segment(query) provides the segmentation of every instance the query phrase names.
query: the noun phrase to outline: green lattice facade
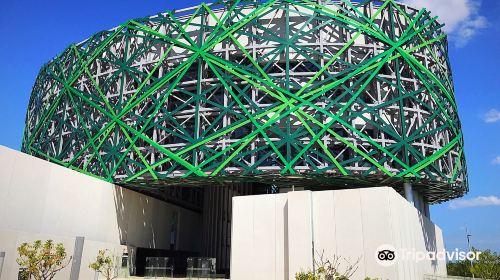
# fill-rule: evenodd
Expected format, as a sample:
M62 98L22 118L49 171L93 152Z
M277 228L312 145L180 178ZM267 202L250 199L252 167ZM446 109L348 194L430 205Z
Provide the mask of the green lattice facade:
M28 108L22 148L24 152L108 181L142 187L161 187L173 184L208 184L212 181L258 181L330 188L350 186L358 187L380 185L401 186L403 181L411 180L430 202L438 202L463 195L468 189L461 127L454 98L453 83L447 53L447 40L440 23L426 10L419 10L391 1L315 1L275 0L262 3L238 1L218 2L129 21L111 30L100 32L80 43L72 45L42 68L34 86Z

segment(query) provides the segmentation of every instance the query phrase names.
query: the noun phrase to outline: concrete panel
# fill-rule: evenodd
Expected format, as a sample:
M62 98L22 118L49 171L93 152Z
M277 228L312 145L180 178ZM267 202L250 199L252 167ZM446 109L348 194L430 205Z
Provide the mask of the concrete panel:
M173 211L179 212L180 220L179 231L180 241L177 249L187 251L200 251L201 214L173 205L77 172L55 164L0 146L0 251L6 251L5 264L3 274L4 279L17 279L16 249L22 242L31 242L37 239L52 239L56 242L63 242L68 250L72 250L75 236L85 236L84 253L82 257L81 276L90 261L83 262L86 252L89 259L95 258L99 249L122 248L121 244L142 247L169 249L170 223ZM86 279L93 279L93 273L88 272ZM94 244L102 244L103 248L90 247ZM62 273L64 279L69 279L69 275Z
M2 279L17 279L19 268L16 262L17 255L16 248L25 242L32 242L39 239L42 240L53 239L55 243L62 243L66 249L68 256L67 262L73 253L73 249L74 239L58 237L51 235L13 231L0 230L0 248L6 248L6 260L2 274ZM55 280L65 280L69 279L70 269L70 264L58 273L54 279ZM10 245L5 243L10 242Z
M83 280L90 279L94 279L95 272L89 268L90 263L94 262L98 254L99 250L105 249L109 250L110 254L112 255L114 259L121 257L126 250L126 246L90 240L85 239L85 245L83 250L81 267L80 268L80 272L79 279Z
M48 186L46 193L42 222L39 232L54 232L60 235L67 236L84 236L89 239L110 242L115 242L119 240L119 236L114 199L111 200L114 196L115 187L111 184L60 166L53 165L50 172Z
M336 222L336 240L337 254L343 259L345 258L349 264L354 265L359 259L359 267L354 276L365 275L364 259L365 255L363 241L364 235L362 222L360 190L356 189L357 190L346 190L335 192L334 199L334 203ZM342 272L346 270L348 265L346 262L341 262L339 269Z
M274 194L275 200L275 238L276 242L275 247L275 259L276 265L275 278L273 279L279 280L283 280L288 279L289 272L288 259L288 207L287 194Z
M441 228L436 225L434 225L436 241L437 247L436 248L438 252L441 252L445 250L445 246L444 242L443 235ZM434 270L434 275L447 275L446 261L444 260L440 260L437 262L437 266Z
M409 252L415 251L428 252L437 252L444 249L442 233L438 227L434 225L424 213L418 210L405 200L400 199L400 197L395 191L390 191L389 194L391 197L391 219L395 229L393 232L395 237L394 244L395 248L402 248ZM444 261L436 261L424 260L417 263L412 259L399 260L396 265L398 270L399 279L422 279L423 274L446 275L446 265Z
M0 230L0 251L6 252L4 262L2 273L2 277L0 279L4 280L9 279L17 279L16 272L18 268L16 261L17 255L17 249L16 251L17 245L18 233L13 231Z
M248 275L262 266L243 265L253 261L259 264L261 260L268 260L270 256L274 256L276 269L274 274L265 274L266 268L253 275L259 275L259 279L286 279L286 274L291 280L299 270L312 269L312 243L317 252L325 251L324 257L332 261L334 256L340 257L340 269L342 273L346 267L344 258L353 263L359 258L358 268L352 279L363 279L368 276L384 279L422 279L424 274L446 275L445 262L432 263L428 260L416 264L414 260L399 258L394 266L384 267L377 264L375 254L379 246L385 244L393 245L397 249L413 249L426 252L444 248L441 230L426 217L391 188L360 189L313 192L307 191L298 191L275 195L275 211L269 210L269 196L253 196L236 198L233 202L233 233L231 279L257 279ZM259 240L264 232L269 237L275 235L275 246L268 240ZM259 226L258 234L254 230L254 223L259 219L269 227ZM274 217L275 225L271 226L270 216ZM268 246L255 245L264 241Z
M6 255L6 260L2 274L2 279L17 279L19 268L15 260L17 257L16 248L25 242L32 242L36 240L44 240L51 239L56 243L63 243L68 257L66 261L69 261L69 257L73 255L75 239L52 235L30 233L15 231L8 231L0 230L0 247L6 248L10 255ZM122 253L125 247L118 244L100 242L89 240L85 240L85 244L82 255L79 275L79 279L94 279L94 271L89 268L89 264L94 261L100 249L107 249L111 251L114 256L121 256ZM71 263L69 263L66 267L57 274L54 280L65 280L70 279Z
M253 205L254 197L252 196L240 197L233 197L233 204L238 206L233 207L232 218L231 267L231 278L241 280L253 279L253 264L255 255L257 255L254 249L254 230L253 232L254 216ZM269 248L262 252L266 254L275 248Z
M253 203L253 217L259 217L253 220L253 253L254 253L252 265L253 277L254 280L265 279L270 275L276 275L276 269L276 214L275 195L259 195L254 198ZM261 251L267 251L265 255L260 254Z
M388 193L389 189L385 188L371 188L360 191L362 216L363 238L364 253L365 253L363 266L365 267L365 274L373 278L390 279L396 279L396 268L393 266L385 267L378 264L375 255L378 247L384 244L392 244L394 239L392 234L393 232L392 224L390 219L382 219L379 217L389 217L390 213L389 198Z
M408 242L404 248L410 249L411 248L421 251L423 247L423 239L421 226L422 226L419 220L417 212L418 212L415 207L406 207L404 200L401 206L405 213L405 220L404 227L408 229L409 235ZM415 264L415 262L411 260L407 260L411 269L410 270L409 279L419 279L422 274L419 263Z
M401 248L403 245L403 240L407 237L403 234L402 225L404 222L404 213L402 213L400 209L401 203L399 199L400 195L395 192L388 191L387 197L388 201L389 214L388 218L391 224L392 232L392 241L390 244L397 248ZM405 279L405 272L407 268L407 265L400 261L394 265L396 271L395 272L398 277L397 278Z
M43 217L45 209L45 204L50 177L46 175L51 174L52 164L43 164L43 161L26 155L22 153L18 153L12 160L11 163L14 167L10 184L0 186L0 188L8 188L8 195L0 198L2 200L0 203L5 206L6 212L3 218L0 222L0 226L4 229L21 230L21 229L34 232L39 232L43 224ZM0 158L3 153L4 147L0 152ZM2 173L1 177L3 177L3 170L0 170ZM15 212L15 216L10 214Z
M403 199L398 199L402 196L395 192L389 192L390 200L391 212L391 216L394 230L394 240L393 245L397 248L407 248L408 245L412 243L412 235L411 228L408 227L407 219L406 206L413 207L409 202ZM404 279L411 279L412 275L412 264L408 261L400 260L397 264L397 269L399 278Z
M13 174L14 167L15 153L13 150L7 149L3 149L0 158L0 169L2 172L0 177L0 197L4 197L5 198L9 197L10 188L5 187L1 187L2 186L10 186ZM4 217L8 210L6 203L0 203L0 222L4 222ZM2 148L0 145L0 149Z
M297 272L308 270L313 268L313 242L312 237L313 233L312 214L312 193L309 191L302 191L298 192L288 192L288 253L289 279L293 279Z
M334 201L334 192L326 191L312 192L313 198L313 209L314 231L315 258L319 258L322 253L324 257L331 258L337 254L336 249L336 227Z

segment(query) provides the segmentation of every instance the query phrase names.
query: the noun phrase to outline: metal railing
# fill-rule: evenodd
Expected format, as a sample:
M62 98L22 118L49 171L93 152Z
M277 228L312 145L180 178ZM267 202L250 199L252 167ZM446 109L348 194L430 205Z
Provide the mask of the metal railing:
M187 278L190 279L200 279L200 278L204 279L215 278L216 274L216 258L196 258L192 257L187 259Z
M169 263L169 258L167 257L146 257L145 277L149 278L166 277L173 277L173 265L171 261L171 259Z

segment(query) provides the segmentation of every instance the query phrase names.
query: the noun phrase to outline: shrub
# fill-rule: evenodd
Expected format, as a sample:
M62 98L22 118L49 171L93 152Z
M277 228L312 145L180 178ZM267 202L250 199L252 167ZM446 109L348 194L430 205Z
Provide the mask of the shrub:
M65 260L67 255L64 247L62 243L54 244L52 240L48 240L44 243L40 240L36 240L33 244L25 243L21 244L17 249L19 257L16 261L23 269L23 278L28 279L32 277L36 280L49 280L53 279L57 272L61 270L69 264L71 257L66 261Z
M113 256L109 255L110 251L106 249L102 249L104 250L99 250L99 252L97 256L95 261L89 265L89 268L93 269L93 270L102 274L107 280L111 280L117 278L118 276L118 270L113 260Z

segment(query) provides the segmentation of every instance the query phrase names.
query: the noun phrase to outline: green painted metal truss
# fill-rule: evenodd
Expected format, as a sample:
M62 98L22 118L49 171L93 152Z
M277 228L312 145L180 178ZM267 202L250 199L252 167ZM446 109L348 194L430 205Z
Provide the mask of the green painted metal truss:
M326 187L390 185L396 187L410 179L432 204L463 195L468 189L461 125L458 117L447 50L447 40L440 23L426 10L419 10L391 1L345 1L274 0L266 2L223 1L128 21L116 28L98 33L81 43L72 45L42 68L34 86L27 113L22 149L27 153L112 182L143 187L161 187L171 184L206 184L211 181L257 181Z

